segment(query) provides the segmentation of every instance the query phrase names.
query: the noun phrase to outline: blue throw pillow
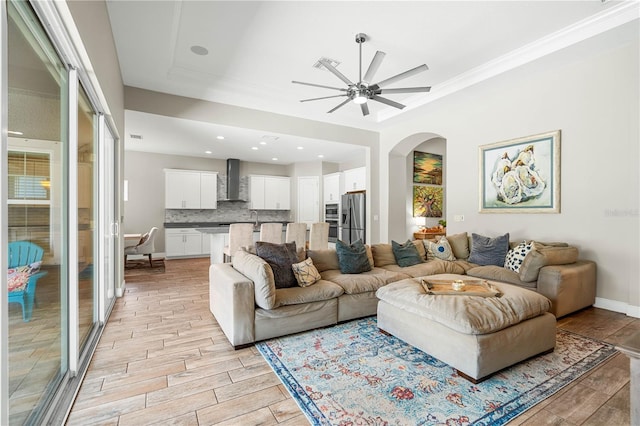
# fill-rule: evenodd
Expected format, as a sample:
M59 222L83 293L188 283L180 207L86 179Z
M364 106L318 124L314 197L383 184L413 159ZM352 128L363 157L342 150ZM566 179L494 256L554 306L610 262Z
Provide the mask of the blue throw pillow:
M486 237L478 234L472 233L472 243L471 252L468 261L479 265L494 265L503 267L505 263L505 259L509 248L509 232L503 235L495 238Z
M420 263L424 263L424 261L420 255L415 245L409 240L402 244L392 240L392 250L397 264L401 267L412 266Z
M356 241L350 245L345 243L341 240L337 240L336 245L336 250L340 267L340 271L345 274L357 274L363 272L371 271L371 265L368 258L365 246L361 240Z

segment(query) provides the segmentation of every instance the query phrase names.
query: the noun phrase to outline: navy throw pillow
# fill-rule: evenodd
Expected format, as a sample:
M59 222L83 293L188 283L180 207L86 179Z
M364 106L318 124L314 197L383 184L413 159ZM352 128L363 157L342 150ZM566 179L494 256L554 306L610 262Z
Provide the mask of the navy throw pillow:
M336 245L336 250L340 267L340 271L345 274L357 274L363 272L371 271L371 265L369 261L364 243L360 239L349 245L340 240L337 240Z
M298 259L296 251L296 246L295 242L279 244L257 241L255 245L257 256L265 260L270 266L274 274L275 288L281 288L298 287L297 281L293 272L292 267L293 263L298 263Z
M472 242L471 253L468 259L469 262L481 265L489 265L504 266L506 256L509 249L509 232L503 235L495 238L486 237L478 234L472 233Z
M397 264L401 267L413 266L420 263L424 263L424 261L420 255L415 245L409 240L402 244L392 240L392 250Z

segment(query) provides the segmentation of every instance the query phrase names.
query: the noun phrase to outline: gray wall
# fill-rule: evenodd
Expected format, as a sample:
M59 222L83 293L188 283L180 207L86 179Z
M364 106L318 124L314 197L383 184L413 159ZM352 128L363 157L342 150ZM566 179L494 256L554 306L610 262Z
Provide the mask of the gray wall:
M512 239L564 240L577 246L583 258L594 260L598 265L597 305L640 316L639 257L640 226L639 123L639 26L637 20L621 27L409 112L391 122L381 135L381 182L382 238L406 239L407 222L406 203L397 199L393 188L409 186L408 182L399 179L393 165L406 164L406 156L429 135L444 137L447 142L447 156L445 165L448 233L475 232L491 236L510 232ZM545 132L561 129L561 214L479 214L479 173L478 146ZM465 222L453 222L453 215L465 215Z

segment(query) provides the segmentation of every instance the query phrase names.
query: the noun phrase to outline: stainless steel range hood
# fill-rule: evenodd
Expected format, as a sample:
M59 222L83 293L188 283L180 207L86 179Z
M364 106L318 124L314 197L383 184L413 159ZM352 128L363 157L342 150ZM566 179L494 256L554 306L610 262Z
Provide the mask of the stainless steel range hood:
M245 201L240 198L240 159L227 159L227 197L225 201Z

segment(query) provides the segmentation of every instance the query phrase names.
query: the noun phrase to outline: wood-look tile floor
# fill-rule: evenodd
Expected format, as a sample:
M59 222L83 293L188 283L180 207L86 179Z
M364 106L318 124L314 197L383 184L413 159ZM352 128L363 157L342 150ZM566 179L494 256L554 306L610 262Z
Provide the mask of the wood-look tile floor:
M208 309L208 259L167 260L165 274L126 276L127 285L124 297L118 299L68 419L68 425L135 425L158 424L199 425L304 425L308 422L279 380L254 347L234 351ZM629 424L629 361L624 355L618 355L512 421L512 425L576 425ZM640 320L605 310L590 308L559 320L558 327L615 344L640 328Z

